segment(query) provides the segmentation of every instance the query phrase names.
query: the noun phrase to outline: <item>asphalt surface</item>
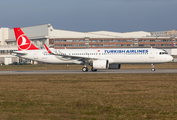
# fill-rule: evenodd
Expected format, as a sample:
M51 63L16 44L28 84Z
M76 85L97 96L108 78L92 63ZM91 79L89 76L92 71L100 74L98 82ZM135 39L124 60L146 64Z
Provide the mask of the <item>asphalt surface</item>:
M17 71L19 70L15 71L0 71L0 75L9 75L18 74L16 75L21 74L154 74L169 73L177 73L177 69L156 69L156 71L154 71L154 72L149 69L139 69L123 70L119 69L121 70L99 70L96 72L89 71L87 72L83 72L80 70L29 70Z

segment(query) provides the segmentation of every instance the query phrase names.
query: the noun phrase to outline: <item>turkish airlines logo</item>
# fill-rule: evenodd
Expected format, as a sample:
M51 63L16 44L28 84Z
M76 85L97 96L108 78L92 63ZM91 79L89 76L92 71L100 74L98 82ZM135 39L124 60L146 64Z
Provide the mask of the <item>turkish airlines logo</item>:
M31 43L27 38L25 34L21 35L20 35L17 40L18 48L21 50L27 50L31 47Z

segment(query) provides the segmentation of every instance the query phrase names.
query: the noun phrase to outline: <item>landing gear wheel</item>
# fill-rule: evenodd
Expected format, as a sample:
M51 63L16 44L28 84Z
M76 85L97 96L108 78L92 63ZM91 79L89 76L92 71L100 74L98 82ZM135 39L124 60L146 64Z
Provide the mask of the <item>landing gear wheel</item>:
M151 71L155 72L153 71L155 71L154 64L151 64L152 68Z
M88 68L87 67L83 67L82 70L83 72L87 72L88 70Z
M96 72L97 70L98 69L93 69L93 67L91 68L92 72Z

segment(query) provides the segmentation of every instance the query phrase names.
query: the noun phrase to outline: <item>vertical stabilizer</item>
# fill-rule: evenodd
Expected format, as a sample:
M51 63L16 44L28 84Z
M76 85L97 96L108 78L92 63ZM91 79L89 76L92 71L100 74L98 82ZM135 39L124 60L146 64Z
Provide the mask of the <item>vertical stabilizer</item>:
M19 51L28 50L40 50L38 48L33 45L33 44L23 32L21 29L22 28L14 28L14 31L15 35L18 48Z

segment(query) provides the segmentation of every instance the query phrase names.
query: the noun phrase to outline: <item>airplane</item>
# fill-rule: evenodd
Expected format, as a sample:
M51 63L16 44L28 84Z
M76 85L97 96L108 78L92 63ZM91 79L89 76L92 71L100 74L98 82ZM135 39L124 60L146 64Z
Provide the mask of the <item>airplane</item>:
M151 71L155 71L154 63L155 64L160 63L164 63L169 62L173 60L173 57L166 52L165 50L153 48L110 48L86 49L60 49L48 48L44 43L44 45L46 49L40 49L35 46L34 45L23 32L20 28L14 28L14 31L16 39L18 50L13 52L13 55L23 58L24 58L45 63L56 64L72 64L85 65L82 69L83 73L88 71L88 65L92 66L91 71L96 71L100 69L119 69L121 68L121 64L151 64L152 68Z

